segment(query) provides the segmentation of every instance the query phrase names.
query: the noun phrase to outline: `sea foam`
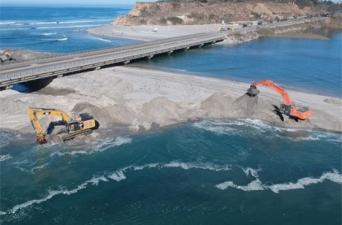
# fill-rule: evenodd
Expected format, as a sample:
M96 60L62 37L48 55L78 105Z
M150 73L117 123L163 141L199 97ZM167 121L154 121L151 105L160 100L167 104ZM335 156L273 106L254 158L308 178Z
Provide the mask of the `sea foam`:
M6 161L7 160L12 159L12 156L9 154L5 154L7 155L0 155L0 162Z
M63 189L63 188L59 190L48 190L48 194L43 198L30 200L20 204L16 205L10 209L5 212L3 212L3 215L9 214L13 214L21 210L31 206L34 205L40 204L49 200L53 198L58 195L70 195L78 193L79 191L87 188L87 186L92 185L97 186L102 180L102 182L106 182L109 180L104 176L100 176L96 177L92 177L92 178L77 186L76 188L72 189Z
M126 174L129 171L140 171L140 170L156 168L162 169L169 168L169 169L176 168L180 168L185 170L194 169L201 169L217 171L226 171L230 170L230 166L224 165L223 166L211 164L185 162L174 161L167 163L151 163L138 166L134 165L128 166L121 169L118 169L111 172L107 172L103 175L99 176L93 176L91 179L87 180L76 187L72 189L68 189L62 188L58 190L48 190L46 196L42 198L37 199L33 199L17 205L1 213L4 215L8 215L13 214L21 210L34 205L40 204L49 200L59 195L70 195L75 194L91 185L94 186L98 186L102 182L108 182L109 180L113 180L117 182L120 182L128 178Z
M275 127L268 124L260 120L256 119L237 119L235 120L204 120L194 123L193 126L199 129L205 130L214 133L218 135L226 135L230 136L233 135L244 136L247 134L244 132L248 132L248 135L255 135L262 134L266 132L272 132L272 137L283 138L290 139L294 141L318 141L325 140L325 141L341 143L342 141L342 135L333 133L327 132L316 131L303 129L285 128ZM252 128L253 129L244 130L240 127ZM268 136L265 136L266 139Z
M52 153L51 156L62 156L69 155L73 156L82 155L90 155L99 152L103 152L111 148L131 143L133 139L127 136L123 137L119 136L120 137L112 138L100 139L99 141L92 143L90 148L88 149L90 150L79 150L67 151L69 150L63 151L57 151Z
M127 179L127 172L132 171L140 171L146 169L172 169L177 168L185 170L195 169L199 169L213 171L231 171L231 165L219 165L208 163L172 161L165 163L150 163L142 165L133 165L129 166L109 172L104 172L104 174L99 176L94 176L72 189L67 189L63 188L56 190L48 190L46 196L39 199L34 199L17 205L1 213L4 215L14 214L20 210L24 209L33 205L40 204L49 200L58 195L70 195L75 194L89 186L97 186L102 182L108 182L111 180L118 182L120 182ZM314 184L321 183L327 180L340 184L342 184L342 175L336 170L324 173L318 178L307 177L299 179L295 182L283 183L268 185L263 183L259 178L258 169L240 167L246 176L253 176L255 179L246 185L240 185L236 184L232 181L226 181L216 185L215 187L221 190L224 190L228 188L232 188L244 191L262 191L269 190L275 193L282 191L298 189L304 189L304 187Z
M277 194L281 191L286 191L290 190L303 189L307 186L316 184L321 183L327 180L338 184L342 184L342 174L337 171L336 169L331 172L327 172L323 173L320 177L316 178L310 177L301 178L294 182L282 183L269 185L265 184L264 185L258 177L258 175L253 175L256 179L252 181L246 185L238 185L231 181L227 181L216 185L216 189L217 188L221 190L224 190L228 188L233 188L238 189L244 191L256 191L269 190Z

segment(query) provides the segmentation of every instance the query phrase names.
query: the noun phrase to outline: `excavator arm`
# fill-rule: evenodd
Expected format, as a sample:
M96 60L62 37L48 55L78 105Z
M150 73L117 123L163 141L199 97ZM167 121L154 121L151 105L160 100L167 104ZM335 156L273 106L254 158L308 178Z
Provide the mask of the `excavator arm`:
M308 109L302 108L304 109L300 109L294 106L292 100L288 94L285 90L285 89L279 86L272 81L270 80L264 80L253 83L247 91L247 95L253 97L259 94L259 89L258 91L257 86L264 86L270 88L276 92L277 93L281 95L283 103L280 108L281 113L285 114L297 120L297 119L304 120L308 119L311 115L311 113Z
M58 118L60 118L63 122L67 123L71 121L71 117L66 113L60 110L54 109L34 108L29 108L27 112L29 118L34 129L36 133L36 138L38 143L42 144L47 142L46 139L46 133L41 124L39 120L41 117L46 116L52 116Z
M274 83L273 81L269 80L265 80L257 82L256 82L253 84L257 87L258 86L263 86L271 88L273 90L282 96L283 102L283 104L288 105L292 105L292 101L290 97L286 91L281 87Z

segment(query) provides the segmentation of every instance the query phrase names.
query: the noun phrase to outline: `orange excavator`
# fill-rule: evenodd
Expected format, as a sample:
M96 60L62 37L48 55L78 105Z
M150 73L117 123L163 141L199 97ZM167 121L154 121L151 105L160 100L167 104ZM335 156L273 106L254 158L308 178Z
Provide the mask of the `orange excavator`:
M309 109L305 107L301 108L295 106L292 100L288 94L285 90L285 89L279 86L272 81L270 80L264 80L253 83L247 91L247 95L251 97L255 97L259 94L259 90L256 88L259 86L264 86L270 88L282 96L283 101L280 107L277 111L278 113L286 115L293 119L297 120L295 121L301 120L305 120L309 119L311 115L311 111L309 111Z

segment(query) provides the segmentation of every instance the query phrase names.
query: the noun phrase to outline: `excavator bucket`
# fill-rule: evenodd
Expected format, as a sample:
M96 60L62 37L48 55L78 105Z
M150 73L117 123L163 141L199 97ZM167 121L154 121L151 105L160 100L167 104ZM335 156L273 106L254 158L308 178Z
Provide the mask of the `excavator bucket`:
M248 90L247 90L246 94L251 97L254 97L258 95L260 91L258 90L256 86L252 84Z
M47 142L47 141L45 137L45 135L38 135L36 138L37 143L42 144L48 143Z

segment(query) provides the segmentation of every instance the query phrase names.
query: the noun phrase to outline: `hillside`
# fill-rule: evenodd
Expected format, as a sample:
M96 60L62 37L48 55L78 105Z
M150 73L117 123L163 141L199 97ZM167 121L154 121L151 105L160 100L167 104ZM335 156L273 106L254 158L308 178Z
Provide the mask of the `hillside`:
M128 15L119 17L114 23L116 25L172 25L183 24L187 25L202 24L209 24L234 21L241 21L262 19L268 21L296 16L300 16L319 13L319 10L311 4L303 5L299 5L292 3L283 3L267 1L260 2L254 1L243 2L210 1L202 0L204 1L167 1L152 3L137 3L129 13Z

